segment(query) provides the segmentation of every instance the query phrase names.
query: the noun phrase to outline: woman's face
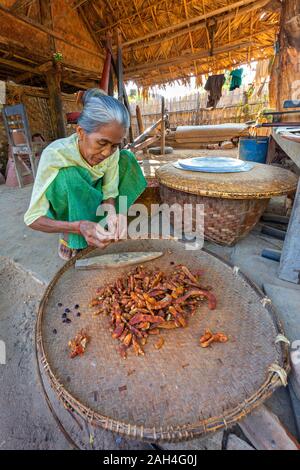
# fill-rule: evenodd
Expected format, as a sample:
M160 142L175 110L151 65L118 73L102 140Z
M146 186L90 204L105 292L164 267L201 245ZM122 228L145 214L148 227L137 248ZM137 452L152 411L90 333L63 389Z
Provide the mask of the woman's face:
M98 130L89 134L85 132L81 126L77 126L77 132L79 140L79 148L83 157L91 166L95 166L115 152L121 143L126 133L126 129L116 121L100 126Z

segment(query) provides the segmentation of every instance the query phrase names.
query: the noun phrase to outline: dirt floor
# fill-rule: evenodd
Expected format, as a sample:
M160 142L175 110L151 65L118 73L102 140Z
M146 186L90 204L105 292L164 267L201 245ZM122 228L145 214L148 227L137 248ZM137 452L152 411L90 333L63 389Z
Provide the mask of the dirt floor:
M71 449L72 446L64 436L47 406L37 371L35 353L34 337L35 317L39 301L47 285L63 262L57 256L58 235L35 232L25 226L23 222L23 215L28 206L32 187L13 189L1 185L0 190L0 211L1 227L0 252L0 340L5 341L7 354L6 365L0 365L1 392L0 397L0 449ZM233 248L222 247L209 243L207 247L232 262L242 270L265 291L277 308L284 325L287 336L293 339L300 339L299 307L300 303L300 287L282 281L277 278L278 263L260 257L263 248L281 249L282 242L261 234L259 226ZM106 431L94 430L81 421L76 419L59 404L51 391L47 388L53 408L67 430L80 448L125 449L149 449L148 445L118 437ZM299 437L299 428L294 414L289 389L280 388L266 403L279 417L293 435ZM164 445L164 449L222 449L223 431L210 436L181 444ZM300 424L300 404L293 401L294 408ZM232 431L240 436L240 429L236 428ZM228 150L221 153L228 155ZM282 201L275 201L279 205Z

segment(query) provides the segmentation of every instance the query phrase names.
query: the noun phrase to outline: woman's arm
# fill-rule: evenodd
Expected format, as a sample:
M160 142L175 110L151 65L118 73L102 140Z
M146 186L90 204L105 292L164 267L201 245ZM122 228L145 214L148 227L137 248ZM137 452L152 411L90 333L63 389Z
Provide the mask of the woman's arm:
M59 221L51 219L45 216L42 216L28 226L32 229L48 233L73 233L82 235L90 246L96 246L102 248L111 242L115 237L114 233L112 233L103 229L96 223L84 220L80 221L72 222Z
M115 209L115 206L116 202L115 198L111 197L112 198L109 198L103 201L103 203L112 205Z
M28 226L34 230L40 231L48 233L70 233L81 234L80 225L81 221L71 222L60 221L54 220L45 216L41 216L31 224Z

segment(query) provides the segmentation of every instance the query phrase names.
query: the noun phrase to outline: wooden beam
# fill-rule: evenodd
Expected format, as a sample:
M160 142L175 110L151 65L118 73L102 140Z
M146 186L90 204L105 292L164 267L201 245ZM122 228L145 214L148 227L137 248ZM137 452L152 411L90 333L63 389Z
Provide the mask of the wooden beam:
M261 0L250 6L243 7L237 10L238 11L231 12L208 21L200 21L197 25L190 27L184 28L177 32L172 34L168 34L166 37L160 38L144 43L133 46L126 46L126 43L124 43L124 49L129 47L131 52L133 52L142 48L143 49L157 45L159 45L163 42L172 40L177 38L183 35L205 28L215 22L218 24L231 19L235 18L236 16L243 15L251 11L260 9L268 3L269 3L269 0ZM157 34L161 34L160 30ZM208 37L208 44L209 42L209 35Z
M177 57L144 64L140 64L136 66L128 67L125 71L126 75L140 71L142 72L160 67L172 65L181 64L194 60L198 60L203 58L210 57L211 55L210 51L205 50L194 54L184 55ZM245 41L236 41L226 45L215 48L213 56L226 52L242 48L246 48L253 44L253 42Z
M185 26L189 26L200 21L209 19L216 16L231 10L233 10L246 5L251 5L258 0L238 0L240 1L225 6L216 10L210 11L206 13L184 21L179 23L177 23L165 28L162 28L159 32L155 31L147 34L143 36L124 42L124 46L128 46L145 40L155 36L159 34L164 34L174 30L182 28Z
M21 44L17 41L11 38L5 37L7 36L2 36L0 31L0 48L1 52L5 53L9 53L11 57L13 56L15 57L31 63L35 66L45 62L49 59L49 50L47 54L43 51L34 51L30 48L30 44Z
M16 61L9 60L4 58L0 58L0 63L7 66L17 70L21 70L21 71L34 74L38 73L35 68L28 65L22 64Z
M108 30L112 30L117 27L123 22L124 23L130 22L139 14L136 12L128 16L122 17L121 17L117 20L107 26L101 28L96 30L95 33L103 33L107 31ZM157 0L155 0L151 5L149 1L147 6L143 6L143 13L147 11L152 9L157 6ZM104 0L104 2L110 9L112 14L115 10L112 10L110 5L108 1ZM190 3L194 0L190 0L190 2L188 3Z
M300 450L300 445L297 441L283 425L275 414L264 405L263 405L255 410L238 424L246 436L257 450Z
M152 86L153 84L157 85L161 85L165 83L177 80L184 80L189 79L196 76L191 72L181 76L181 70L179 71L175 78L174 77L175 72L172 73L168 72L163 73L159 70L157 75L153 76L147 75L149 82L148 84L147 79L140 74L134 75L134 74L129 77L125 77L125 80L134 80L142 82L146 86ZM268 58L273 57L273 46L271 43L267 48L270 50L266 58L265 51L259 55L255 55L255 61L262 60ZM208 62L203 63L205 64L201 64L200 74L207 74L211 71L212 67ZM238 61L232 65L236 68L243 65L247 63L246 56L245 59ZM252 53L261 52L261 47L259 46L251 52L254 52ZM217 73L219 70L213 67L213 71ZM220 65L220 70L223 70L225 66ZM208 57L209 60L211 57ZM206 68L203 67L206 66Z
M33 54L34 61L29 59L24 54L21 50L15 48L13 44L8 43L9 51L5 50L2 46L1 39L0 35L0 50L5 54L10 54L10 58L8 60L6 57L0 58L0 60L3 60L3 65L7 65L7 66L33 75L43 73L43 67L48 63L47 58L43 57L37 57ZM63 65L65 71L69 71L79 75L79 77L84 77L88 80L95 81L98 79L98 74L93 71L81 68L64 62ZM29 65L18 62L18 58L23 61L29 62ZM30 52L26 50L26 54Z
M72 42L68 40L61 34L40 24L39 24L32 20L26 17L20 15L14 14L8 9L1 5L0 6L0 11L4 12L8 17L12 17L15 21L16 20L20 21L29 25L34 29L41 31L69 45L70 46L83 51L86 53L97 57L104 58L104 54L99 53L92 51L88 48Z
M75 9L76 9L80 7L89 0L82 0L78 1L75 5L74 4L72 8Z
M41 21L42 25L50 24L52 30L53 24L52 17L51 0L39 0L39 8ZM51 55L55 53L56 51L56 46L54 37L48 34L49 49L50 49L52 54Z
M72 80L71 80L68 78L63 78L62 81L62 83L70 85L80 90L85 90L87 89L96 87L96 82L87 83L79 82Z
M152 69L159 67L181 64L190 61L197 60L208 57L213 57L217 54L228 52L243 47L247 47L252 46L256 44L255 40L249 42L248 37L240 38L240 41L235 41L226 44L222 46L215 48L213 56L210 51L203 51L193 54L186 55L182 55L178 57L173 57L169 59L148 63L142 64L138 64L134 66L125 69L126 80L128 75L131 73ZM274 32L274 27L273 25L267 28L265 27L258 31L253 34L253 38L261 33ZM264 45L263 48L268 47ZM270 37L270 42L272 39Z
M12 6L10 7L10 11L15 12L19 9L24 7L28 6L34 2L36 0L16 0Z
M33 76L37 74L43 74L48 70L52 68L52 61L47 61L47 62L36 67L30 72L29 71L24 73L24 74L19 75L14 81L17 83L20 83L27 80Z
M93 40L97 47L101 52L102 48L101 45L88 20L85 13L83 6L81 5L82 4L78 5L78 11L79 15L83 22L85 26ZM104 58L104 53L103 56Z

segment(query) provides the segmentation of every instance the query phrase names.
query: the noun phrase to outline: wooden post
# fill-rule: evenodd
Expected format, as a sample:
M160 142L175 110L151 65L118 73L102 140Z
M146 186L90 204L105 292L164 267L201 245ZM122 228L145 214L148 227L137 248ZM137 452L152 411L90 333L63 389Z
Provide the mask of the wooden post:
M296 284L300 284L300 242L299 238L300 222L300 181L298 184L298 188L294 202L289 224L283 247L280 261L279 274L279 278L283 280L291 282Z
M162 97L161 102L161 155L164 155L165 151L165 99L166 98Z
M300 34L299 30L300 14L300 2L292 0L285 0L282 5L282 10L277 50L271 74L270 87L270 106L279 110L283 110L283 101L293 99L300 99Z
M139 135L141 135L144 131L144 126L141 111L139 105L136 105L136 116L137 120L138 130ZM143 150L143 154L146 155L148 155L148 151L147 148L144 148Z
M62 138L66 136L66 131L65 126L63 106L62 102L60 85L61 75L59 64L54 64L52 68L49 70L45 76L46 81L49 95L49 101L50 115L54 133L56 138Z
M55 138L62 138L66 136L66 132L65 125L60 83L61 81L62 64L58 62L54 62L45 73L45 80L47 85L49 96L50 117ZM47 25L51 30L53 27L52 13L50 0L39 0L39 5L41 21L43 25ZM49 35L49 49L53 55L56 50L55 40L53 36Z
M143 133L144 131L144 127L141 112L139 105L136 105L136 114L138 129L139 135Z
M130 107L127 94L125 88L123 79L123 75L122 52L122 48L121 33L119 29L117 31L117 58L116 71L118 86L118 98L126 107L128 111L130 119L129 134L129 138L130 142L133 142L133 134L131 122L131 116ZM112 60L112 64L115 69L113 58Z
M118 28L117 35L117 69L118 89L118 98L122 103L124 98L123 85L123 74L122 55L122 51L121 34L119 29Z
M109 79L108 90L108 94L109 96L113 96L114 92L114 82L113 78L112 65L110 68Z

